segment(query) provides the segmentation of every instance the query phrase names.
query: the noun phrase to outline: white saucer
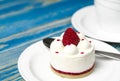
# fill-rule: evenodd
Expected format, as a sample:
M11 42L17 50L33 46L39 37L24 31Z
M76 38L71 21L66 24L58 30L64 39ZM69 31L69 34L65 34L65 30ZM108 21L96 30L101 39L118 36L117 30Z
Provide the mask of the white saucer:
M98 19L95 11L95 7L93 6L90 6L86 7L77 11L72 17L71 21L73 26L79 31L83 33L87 36L100 40L108 42L111 42L120 43L120 34L116 33L112 33L104 32L100 27L99 22L98 24Z
M119 78L120 72L120 61L108 60L107 60L103 58L96 58L96 66L93 72L93 73L86 77L77 79L70 79L62 78L56 75L51 71L49 63L50 58L49 57L49 50L43 45L42 41L40 41L30 46L26 49L23 52L20 57L18 61L18 67L19 71L23 78L27 81L99 81L97 80L102 81L120 81L120 76Z

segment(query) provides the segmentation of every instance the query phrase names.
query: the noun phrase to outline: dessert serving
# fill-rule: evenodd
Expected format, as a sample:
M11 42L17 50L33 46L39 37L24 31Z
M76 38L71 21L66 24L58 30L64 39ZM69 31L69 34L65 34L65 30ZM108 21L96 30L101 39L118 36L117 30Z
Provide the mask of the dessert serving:
M92 72L95 65L95 53L94 46L91 41L88 40L84 35L79 32L75 32L72 28L69 28L59 37L54 38L54 41L52 38L52 41L50 43L50 59L51 57L50 64L51 68L54 73L62 77L67 78L76 78L83 77L88 75Z

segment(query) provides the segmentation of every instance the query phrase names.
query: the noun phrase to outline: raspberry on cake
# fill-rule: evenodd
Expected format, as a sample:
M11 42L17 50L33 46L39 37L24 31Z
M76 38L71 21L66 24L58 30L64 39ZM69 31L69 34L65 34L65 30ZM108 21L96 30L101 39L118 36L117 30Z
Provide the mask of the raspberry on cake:
M62 41L64 46L68 45L73 44L77 46L77 45L80 40L80 39L77 34L72 28L68 28L64 34L63 37ZM73 41L73 39L74 39L74 40Z
M50 65L53 72L62 77L67 78L76 78L83 77L91 73L93 70L95 63L95 54L94 45L90 42L92 41L87 40L87 39L83 34L76 32L71 28L68 28L64 33L62 36L55 38L52 42L50 46L50 50L51 54L50 53L51 58Z

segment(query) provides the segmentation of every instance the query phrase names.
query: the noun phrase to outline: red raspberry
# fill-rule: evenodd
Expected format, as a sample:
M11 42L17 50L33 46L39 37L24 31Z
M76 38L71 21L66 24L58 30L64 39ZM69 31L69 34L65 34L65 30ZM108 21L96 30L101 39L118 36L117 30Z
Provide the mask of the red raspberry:
M63 37L62 41L64 46L68 45L73 44L77 46L77 45L80 40L78 36L75 31L71 28L68 28L65 32L63 36Z

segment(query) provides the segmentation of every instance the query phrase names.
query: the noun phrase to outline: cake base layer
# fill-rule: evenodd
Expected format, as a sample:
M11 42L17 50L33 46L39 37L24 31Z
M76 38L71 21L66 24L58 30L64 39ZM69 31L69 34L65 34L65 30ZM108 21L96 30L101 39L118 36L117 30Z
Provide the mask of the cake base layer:
M93 72L95 64L91 67L91 68L83 72L79 73L74 73L64 72L57 70L51 66L52 71L59 76L63 77L64 78L68 78L73 79L78 78L82 78L86 76L87 76Z

